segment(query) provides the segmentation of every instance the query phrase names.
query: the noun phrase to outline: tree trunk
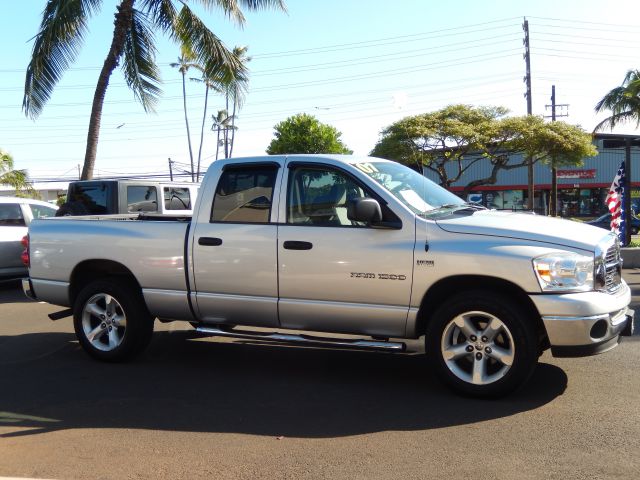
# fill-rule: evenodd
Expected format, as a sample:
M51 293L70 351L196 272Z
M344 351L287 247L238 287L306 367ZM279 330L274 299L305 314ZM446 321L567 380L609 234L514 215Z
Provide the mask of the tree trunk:
M111 74L117 66L122 55L127 33L131 27L133 16L133 5L135 0L122 0L115 15L113 39L107 56L101 70L94 95L90 117L88 130L84 164L81 176L81 180L89 180L93 178L93 174L97 152L103 105Z
M220 137L220 124L218 124L217 127L217 132L216 149L216 153L215 160L217 161L219 158Z
M229 94L227 89L226 98L226 116L224 134L224 147L225 159L229 158L229 131L228 127L229 113Z
M183 100L183 104L185 120L187 135L191 169L191 181L193 182L195 181L194 172L194 163L191 142L190 135L190 131L188 119L186 99L186 89L185 80L186 72L182 69L182 80Z
M196 181L199 181L200 173L201 159L202 145L203 147L204 130L206 119L207 110L208 96L209 87L205 82L205 97L204 108L203 119L201 129L201 133L199 149L198 155Z
M233 112L232 111L231 122L231 133L230 148L229 157L233 157L233 152L235 137L235 117L236 113L237 101L236 102L237 95L234 95Z

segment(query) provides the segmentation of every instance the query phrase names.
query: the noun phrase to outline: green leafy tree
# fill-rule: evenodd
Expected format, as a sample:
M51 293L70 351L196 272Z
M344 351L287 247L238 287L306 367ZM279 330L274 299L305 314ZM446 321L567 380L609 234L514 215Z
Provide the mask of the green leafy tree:
M271 142L266 150L267 154L326 153L349 154L353 153L340 140L341 132L331 126L319 122L314 116L306 114L297 114L275 125L275 137Z
M629 70L625 76L622 85L613 89L608 93L596 104L595 111L599 112L607 110L613 114L601 122L595 127L594 131L604 130L606 128L613 129L617 124L631 121L636 123L636 129L640 124L640 70Z
M581 165L584 158L598 154L591 141L591 135L580 128L563 122L546 122L539 116L506 117L508 111L501 107L474 107L466 105L453 105L438 111L405 118L384 129L381 137L371 153L375 156L392 159L421 171L423 167L437 174L441 185L448 188L461 179L464 174L480 162L489 162L492 167L488 176L474 179L465 185L464 194L479 186L495 184L500 171L521 168L527 165L527 157L531 157L534 163L543 162L551 163L553 158L555 165Z
M226 105L226 109L228 112L231 104L231 126L225 144L225 158L230 158L233 154L233 150L235 142L235 136L237 129L235 122L237 118L237 112L243 104L248 86L248 77L239 73L235 75L227 74L227 80L224 85L224 89ZM245 66L252 59L247 54L248 46L234 47L233 53L237 58L239 63Z
M8 153L0 149L0 185L6 185L14 188L17 194L26 193L28 196L32 196L36 193L29 182L26 170L15 170L13 157Z
M161 32L182 47L193 53L195 61L203 65L207 75L212 74L221 64L240 69L236 57L224 46L222 42L191 9L186 0L119 0L116 9L113 34L109 51L99 74L90 115L82 179L92 179L95 162L103 105L110 77L120 63L126 82L146 111L153 111L161 92L159 71L156 61L155 31ZM27 116L35 119L42 111L60 78L75 60L88 30L88 21L102 6L103 0L47 0L39 30L35 37L31 59L26 73L23 109ZM251 10L269 7L285 9L283 0L191 0L210 10L221 8L226 16L240 24L245 23L241 6Z

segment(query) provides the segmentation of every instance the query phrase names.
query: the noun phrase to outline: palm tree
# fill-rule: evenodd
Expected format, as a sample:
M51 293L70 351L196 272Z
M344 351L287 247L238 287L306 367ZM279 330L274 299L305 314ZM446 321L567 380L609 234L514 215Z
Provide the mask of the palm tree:
M594 128L594 132L600 130L607 128L613 129L617 124L632 121L636 121L636 127L640 126L640 70L629 70L625 76L622 85L613 89L608 93L596 104L595 111L598 112L605 110L611 111L612 115L601 122Z
M230 146L228 151L225 144L225 158L232 157L235 138L235 133L237 129L235 126L236 112L243 104L248 85L248 77L245 72L247 72L246 65L252 59L246 55L248 48L247 46L233 48L233 54L237 59L239 64L246 68L241 69L236 72L229 72L225 91L226 103L226 107L228 112L230 98L233 104L231 117Z
M7 185L13 187L17 192L20 190L27 190L33 193L33 189L27 178L27 172L24 170L14 170L14 160L10 154L0 149L0 185Z
M232 117L229 116L227 110L222 109L218 111L217 115L212 115L213 124L211 129L217 131L216 149L216 153L215 160L218 160L219 156L219 150L221 146L225 146L225 151L227 150L228 134L229 129L231 129ZM223 135L223 139L220 139L221 131Z
M121 61L125 80L137 99L146 111L153 111L161 91L159 70L155 61L156 50L154 32L159 30L181 46L188 47L194 54L195 60L205 66L205 72L209 74L221 65L228 65L236 69L241 68L236 59L220 40L189 7L185 0L138 0L138 7L135 0L119 0L116 10L113 35L108 53L98 77L89 123L84 164L81 179L92 179L96 156L103 105L110 77ZM47 0L39 30L36 35L31 59L26 72L23 112L34 120L42 111L62 75L70 66L76 58L88 29L88 21L102 6L102 0ZM284 0L191 0L210 10L221 8L227 17L242 25L245 19L240 6L253 10L269 7L285 10Z
M230 65L220 65L218 69L211 74L207 75L203 72L202 79L191 79L205 84L205 98L198 156L196 179L200 179L201 155L208 104L208 94L211 89L219 93L224 93L227 109L219 111L217 116L212 116L213 120L212 130L217 130L216 155L216 161L219 155L220 141L220 132L224 131L225 159L231 155L235 133L235 111L241 100L240 94L244 94L248 84L248 78L245 63L251 59L245 56L248 47L235 47L232 53L236 58L240 67L235 69ZM234 113L229 118L228 111L229 100L232 91L234 102L233 107ZM231 134L231 148L229 151L229 130Z
M202 69L199 64L192 62L194 54L183 47L182 55L178 58L178 62L169 64L173 68L177 68L181 74L182 78L182 82L183 104L185 121L187 133L188 146L190 158L191 172L191 178L192 182L195 181L194 174L194 163L188 118L186 96L186 82L185 80L187 71L191 68L195 68Z
M204 129L206 122L206 118L208 107L208 97L210 89L218 90L218 88L214 81L203 76L203 78L193 78L190 80L202 83L205 85L205 98L203 112L203 119L201 125L200 140L197 161L197 166L196 181L199 181L200 176L201 162L201 157L204 138Z

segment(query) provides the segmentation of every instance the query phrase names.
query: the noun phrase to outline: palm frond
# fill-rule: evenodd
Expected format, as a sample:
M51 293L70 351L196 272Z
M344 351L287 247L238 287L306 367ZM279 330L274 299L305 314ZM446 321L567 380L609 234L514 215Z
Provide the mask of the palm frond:
M625 87L621 86L613 89L609 92L596 104L595 109L596 112L600 112L604 110L612 110L618 107L619 104L625 100Z
M234 21L240 25L243 25L246 20L241 9L241 6L246 8L248 10L254 11L262 9L273 8L279 9L286 12L286 8L284 0L195 0L194 3L199 3L209 10L217 9L221 9L230 20Z
M640 125L640 119L637 112L631 111L624 111L612 115L603 120L595 126L593 131L595 132L607 129L613 130L618 124L623 124L632 121L636 120L636 127Z
M181 45L187 45L193 53L197 62L201 64L203 68L205 77L213 78L217 75L221 65L228 65L231 70L244 73L244 68L233 54L214 33L209 30L199 17L192 12L187 5L183 5L176 19L174 34L174 39L178 41Z
M49 99L57 82L77 57L87 29L87 21L101 6L102 0L49 0L46 5L39 31L35 37L31 59L26 71L25 88L22 109L29 118L36 118L41 112L44 106Z
M188 70L192 68L197 69L195 70L203 71L203 67L199 63L191 61L195 58L194 57L193 53L187 53L183 51L182 56L178 57L178 61L170 63L170 67L178 69L181 74L185 75ZM185 50L185 46L183 46L183 50Z
M32 186L28 180L28 175L26 170L11 170L0 175L0 185L7 185L14 188L16 191L21 190L31 190Z
M134 9L131 27L128 31L125 39L122 68L127 85L131 88L136 98L142 105L146 112L155 110L155 106L162 92L158 85L161 81L158 67L155 61L156 52L153 33L146 15L141 11Z
M286 6L284 0L238 0L240 4L249 10L254 11L262 9L273 8L281 10L286 13L287 11Z
M177 11L174 6L172 0L141 0L139 9L147 14L148 17L153 23L157 27L164 33L170 35L172 34L176 20L177 15Z
M222 9L226 17L240 25L243 25L246 20L238 4L238 0L195 0L209 10L218 9Z
M251 57L247 56L248 46L237 47L239 46L233 48L233 53L236 57L239 63L245 68L240 71L228 72L227 94L237 107L241 107L243 104L248 90L249 78L247 63L251 61Z
M612 115L599 123L594 129L594 132L608 128L612 129L618 124L634 120L636 121L636 127L640 125L640 70L629 70L625 76L622 85L611 90L596 104L595 111L600 112L608 109Z

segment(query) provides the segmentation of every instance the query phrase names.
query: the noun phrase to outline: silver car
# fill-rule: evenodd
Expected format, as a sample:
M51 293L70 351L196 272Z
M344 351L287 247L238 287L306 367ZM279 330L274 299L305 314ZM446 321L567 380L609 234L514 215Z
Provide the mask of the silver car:
M21 241L28 231L28 224L34 219L54 216L58 207L46 202L31 199L15 197L0 197L0 279L18 278L24 276L28 276L28 271L21 261L21 255L23 248Z

